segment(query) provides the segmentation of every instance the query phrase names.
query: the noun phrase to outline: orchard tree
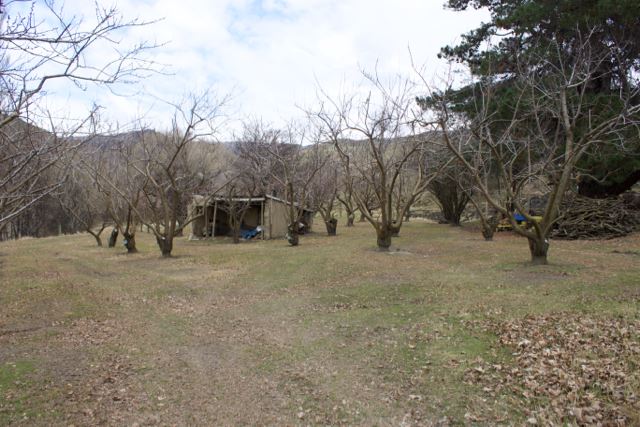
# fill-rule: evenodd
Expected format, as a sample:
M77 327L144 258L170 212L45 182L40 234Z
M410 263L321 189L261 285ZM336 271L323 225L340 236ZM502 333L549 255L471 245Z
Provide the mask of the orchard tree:
M254 202L258 201L261 195L257 190L259 181L258 176L253 175L252 171L245 159L238 157L232 163L229 167L228 174L223 185L219 190L214 192L214 196L218 199L222 199L223 203L218 204L218 208L227 214L228 225L231 230L233 239L233 243L239 243L241 230L246 215Z
M288 224L287 240L291 246L299 245L300 226L305 209L310 201L311 186L317 174L325 165L327 158L320 146L318 136L310 132L305 122L291 122L283 129L276 129L260 121L254 121L245 124L245 136L239 149L240 155L253 165L253 169L261 181L261 186L269 192L283 198L287 205L286 211Z
M337 184L338 186L336 190L335 196L339 203L344 207L347 216L346 227L354 227L355 215L358 209L357 205L353 196L354 189L353 188L353 177L344 173L343 169L338 168L338 179Z
M119 196L134 216L153 233L163 257L170 257L173 249L173 240L194 218L188 218L181 223L178 220L187 195L191 195L194 190L201 186L206 172L205 164L198 158L190 155L190 148L194 141L213 137L216 133L216 126L221 117L222 109L226 104L227 98L216 99L208 93L192 96L182 104L176 104L171 129L163 133L142 128L130 134L132 139L127 148L126 155L120 158L121 163L119 167L125 174L125 187L103 174L99 174L99 178L104 182L109 191Z
M82 168L76 168L69 165L68 175L60 191L54 193L58 202L62 208L65 214L95 239L97 246L103 246L101 235L102 233L112 221L108 211L108 201L104 194L99 191L95 182Z
M617 99L610 96L604 98L592 97L590 91L610 70L602 64L609 62L616 53L615 45L610 50L592 49L593 40L601 31L595 27L586 34L573 36L581 42L567 53L562 44L544 43L530 53L524 53L518 57L511 87L513 93L505 100L502 78L481 79L473 83L476 110L472 113L457 110L458 105L451 87L438 91L431 90L430 96L420 99L421 104L430 116L424 121L437 124L445 144L471 175L477 187L489 204L510 221L514 231L528 239L532 263L546 265L550 233L560 214L561 202L574 181L580 161L594 148L619 143L619 136L637 128L640 123L640 105L636 101L639 89L618 92ZM470 159L475 156L490 156L507 196L499 201ZM524 189L533 181L546 189L547 199L542 220L536 220L526 207L527 198ZM508 120L497 112L506 103L510 104L510 116ZM526 218L527 227L517 224L514 217L514 211ZM528 156L532 159L529 167L522 167Z
M140 20L125 20L115 8L103 8L97 5L94 19L69 15L62 6L51 0L38 2L0 2L0 111L0 152L0 230L31 205L59 190L66 177L65 170L58 167L60 160L78 147L78 141L70 142L71 135L47 120L47 113L38 107L52 81L68 80L83 90L91 85L111 86L121 82L131 82L147 74L153 67L152 62L144 59L146 51L155 46L146 43L130 45L122 41L121 36L127 29L149 24ZM48 122L46 131L36 125Z
M101 139L101 143L96 145L79 157L80 164L83 170L92 177L96 189L105 201L108 214L113 224L108 246L113 248L119 235L123 236L123 244L129 254L138 253L135 236L136 236L137 227L140 223L142 209L142 188L145 184L143 177L130 165L129 161L135 157L139 148L132 133L124 133L111 135Z
M452 88L448 94L452 111L476 114L478 103L482 101L484 91L480 86L492 82L493 100L491 112L493 131L509 126L514 108L522 109L521 75L533 75L538 82L554 80L560 71L565 76L572 70L584 69L583 61L588 60L589 78L580 82L578 77L573 79L574 86L566 87L568 95L579 94L583 108L573 112L577 132L585 132L601 123L605 125L611 118L611 111L625 109L625 103L639 104L638 90L640 85L640 2L633 0L506 0L497 2L492 0L448 0L447 7L459 11L471 8L486 8L491 14L491 20L463 36L459 45L443 47L441 56L468 65L475 79L465 86ZM640 137L635 129L629 127L599 136L608 143L588 145L575 165L577 187L580 194L591 197L614 196L630 189L640 178ZM542 121L556 122L559 116L552 111L545 117L540 110L536 115ZM525 123L521 121L520 126L536 127L536 121Z
M422 194L436 174L428 161L429 135L416 133L413 124L415 114L412 91L412 83L403 79L396 79L388 88L375 76L368 76L367 81L370 85L362 98L356 95L333 98L322 91L319 110L311 114L324 139L331 142L339 155L344 175L349 177L352 195L362 215L374 227L377 238L377 245L380 250L387 250L391 245L392 236L398 233L408 210L418 196ZM373 205L380 211L378 215L372 211Z
M317 174L311 185L310 198L310 204L316 212L319 212L322 218L329 236L335 236L337 233L337 227L338 221L335 215L335 209L339 199L339 172L340 168L337 159L332 158L333 153L324 153L325 156L332 156L328 158L324 166ZM353 226L353 212L351 212L350 221ZM348 218L346 223L349 223L349 210L347 209ZM343 200L348 200L344 195Z

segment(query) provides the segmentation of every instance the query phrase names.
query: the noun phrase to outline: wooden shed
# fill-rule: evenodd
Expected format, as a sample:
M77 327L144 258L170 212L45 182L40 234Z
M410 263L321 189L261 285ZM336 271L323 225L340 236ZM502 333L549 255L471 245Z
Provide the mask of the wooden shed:
M245 205L247 209L241 226L242 230L251 230L261 226L262 231L258 237L264 239L284 238L287 233L288 220L287 213L289 206L287 202L274 196L265 195L256 197L233 197L230 202ZM190 217L195 217L191 224L190 239L201 239L211 237L232 236L232 229L229 223L229 211L228 206L230 200L224 197L212 196L208 197L196 195L189 207ZM310 231L313 224L313 218L316 212L303 207L302 221L306 231Z

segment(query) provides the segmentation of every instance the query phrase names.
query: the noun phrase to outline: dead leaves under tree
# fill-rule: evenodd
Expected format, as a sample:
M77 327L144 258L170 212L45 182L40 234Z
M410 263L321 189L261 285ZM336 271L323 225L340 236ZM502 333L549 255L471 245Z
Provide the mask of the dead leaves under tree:
M465 372L465 382L482 385L484 391L492 395L512 393L524 399L527 422L531 424L559 424L568 422L580 425L611 425L615 426L636 425L640 422L640 365L640 319L626 320L622 318L598 318L562 313L539 316L529 316L518 320L481 322L481 327L498 335L500 344L510 349L514 358L513 363L505 364L491 364L479 359L477 365Z

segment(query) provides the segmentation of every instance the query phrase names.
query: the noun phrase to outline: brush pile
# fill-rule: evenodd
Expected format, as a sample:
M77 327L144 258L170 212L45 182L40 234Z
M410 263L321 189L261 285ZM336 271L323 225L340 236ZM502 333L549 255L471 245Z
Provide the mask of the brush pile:
M607 239L624 236L632 232L640 229L640 208L638 204L640 193L626 193L617 198L595 199L574 195L566 196L561 208L562 213L552 234L552 238L573 240L578 239Z

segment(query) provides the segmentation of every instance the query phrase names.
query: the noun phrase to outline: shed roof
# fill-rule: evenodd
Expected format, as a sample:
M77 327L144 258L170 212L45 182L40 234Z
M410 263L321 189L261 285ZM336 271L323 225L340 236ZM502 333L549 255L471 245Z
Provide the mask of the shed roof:
M261 202L265 201L269 199L285 204L289 205L289 202L274 196L268 195L264 195L260 196L242 196L230 198L233 202ZM197 206L204 206L205 200L205 196L199 195L193 195L193 203ZM228 200L228 198L220 196L213 196L206 198L209 205L213 202L224 202ZM303 207L303 210L310 212L314 212L315 211L306 207ZM298 203L294 203L294 206L298 206Z

